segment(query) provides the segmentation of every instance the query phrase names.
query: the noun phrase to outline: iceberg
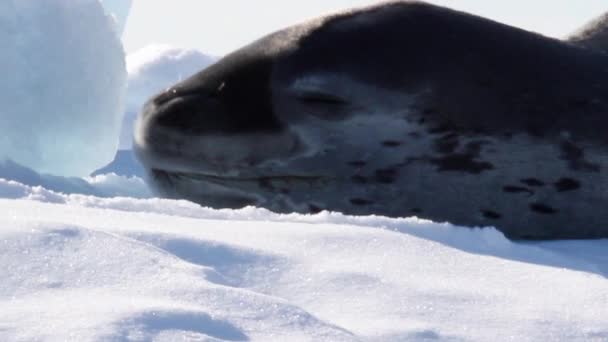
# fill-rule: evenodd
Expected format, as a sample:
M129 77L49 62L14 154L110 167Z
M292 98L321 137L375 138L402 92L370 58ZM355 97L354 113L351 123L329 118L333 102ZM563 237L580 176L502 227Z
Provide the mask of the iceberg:
M0 40L5 44L0 57L0 102L3 106L0 112L0 160L10 160L39 172L63 176L85 176L112 160L117 149L119 132L123 114L123 104L126 87L126 68L123 47L115 31L111 18L106 15L98 0L60 0L48 1L26 0L4 0L0 5Z

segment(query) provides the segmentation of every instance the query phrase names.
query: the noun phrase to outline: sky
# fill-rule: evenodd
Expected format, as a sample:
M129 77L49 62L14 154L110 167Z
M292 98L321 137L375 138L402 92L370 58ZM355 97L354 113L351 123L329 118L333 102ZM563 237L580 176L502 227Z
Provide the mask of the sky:
M124 46L129 53L151 44L167 44L179 47L197 48L205 53L218 56L223 55L269 33L312 17L342 9L377 3L382 1L358 0L313 0L299 1L273 0L223 0L219 1L203 0L134 0L130 15L123 38ZM505 23L554 37L564 37L593 18L608 10L608 3L603 0L431 0L429 2L481 15Z

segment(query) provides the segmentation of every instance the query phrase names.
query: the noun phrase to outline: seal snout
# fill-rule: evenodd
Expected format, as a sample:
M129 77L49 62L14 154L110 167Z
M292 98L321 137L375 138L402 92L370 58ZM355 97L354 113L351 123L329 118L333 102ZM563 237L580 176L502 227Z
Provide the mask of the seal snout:
M203 93L191 92L179 92L174 89L170 89L153 98L146 104L142 113L143 118L153 124L165 130L170 130L184 134L198 135L207 134L217 134L230 131L231 127L230 120L226 116L221 114L217 104L210 97Z
M299 153L303 146L298 136L277 121L262 119L253 112L259 108L251 109L243 106L236 111L229 98L223 98L201 89L187 91L175 87L156 96L147 102L142 111L136 126L135 143L137 154L144 165L151 169L160 169L175 172L186 172L220 174L237 170L241 172L264 163L283 160Z

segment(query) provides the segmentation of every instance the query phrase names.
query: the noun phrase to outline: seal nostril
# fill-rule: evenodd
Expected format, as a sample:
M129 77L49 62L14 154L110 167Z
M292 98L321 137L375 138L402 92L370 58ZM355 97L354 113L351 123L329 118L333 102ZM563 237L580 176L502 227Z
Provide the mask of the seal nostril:
M176 96L167 100L161 105L157 105L155 113L155 122L160 126L184 132L195 133L200 133L206 127L212 126L212 118L207 118L207 121L198 120L197 114L206 106L200 102L200 96L180 94L180 96Z
M164 104L181 95L182 94L178 94L177 90L173 88L171 88L153 98L153 102L156 106L160 106Z
M161 106L175 99L181 98L196 97L200 97L204 92L195 89L193 90L186 90L175 87L167 90L153 98L152 101L156 106Z

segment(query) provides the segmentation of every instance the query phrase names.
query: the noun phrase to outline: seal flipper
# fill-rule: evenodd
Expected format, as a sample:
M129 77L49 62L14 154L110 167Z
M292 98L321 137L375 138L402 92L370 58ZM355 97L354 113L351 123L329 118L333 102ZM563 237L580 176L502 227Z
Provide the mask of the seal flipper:
M566 41L585 48L608 54L608 11L602 15L594 19L590 22L579 29L568 37Z

